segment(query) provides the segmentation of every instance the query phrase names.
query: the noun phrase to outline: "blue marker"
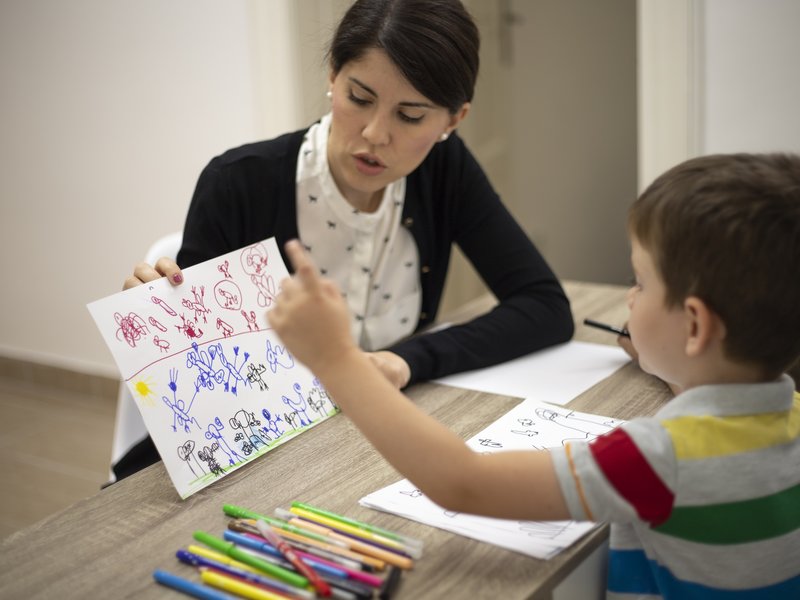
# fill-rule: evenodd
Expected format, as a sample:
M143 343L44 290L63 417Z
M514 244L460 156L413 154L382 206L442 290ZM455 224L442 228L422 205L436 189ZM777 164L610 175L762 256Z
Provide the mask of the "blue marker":
M226 529L223 535L225 540L236 543L241 546L262 552L270 555L280 560L280 564L288 564L279 550L267 543L262 542L241 534ZM342 570L320 562L304 558L312 567L325 575L342 578L347 578L347 572ZM294 568L290 564L288 568Z
M191 581L165 571L160 570L156 570L153 574L154 579L159 583L188 595L205 600L236 600L233 596L216 590L207 586Z
M244 580L247 582L265 586L275 590L309 600L313 600L316 596L312 593L306 590L289 585L272 578L260 575L224 564L218 561L195 554L186 550L181 549L176 552L176 557L182 562L200 568L210 568L218 571Z

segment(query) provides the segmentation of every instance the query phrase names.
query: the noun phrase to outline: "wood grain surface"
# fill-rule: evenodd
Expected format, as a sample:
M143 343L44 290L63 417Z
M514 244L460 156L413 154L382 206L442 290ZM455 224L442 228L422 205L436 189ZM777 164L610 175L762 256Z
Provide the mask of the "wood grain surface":
M549 598L552 589L607 537L607 526L601 526L553 559L542 561L397 517L358 506L358 499L401 478L364 439L344 415L339 414L184 500L177 495L161 462L0 541L0 598L177 598L176 593L153 582L152 572L159 567L196 580L194 573L176 560L175 551L193 543L192 533L199 529L221 537L229 519L222 512L223 503L236 504L266 514L299 500L422 539L425 543L424 555L410 572L405 573L395 598ZM516 405L521 399L427 383L414 386L406 395L466 440ZM574 409L626 419L652 414L671 397L665 385L630 363L568 404ZM614 335L582 326L584 316L620 325L625 322L624 287L566 282L576 322L576 340L615 344ZM492 299L483 297L449 320L456 321L492 306Z

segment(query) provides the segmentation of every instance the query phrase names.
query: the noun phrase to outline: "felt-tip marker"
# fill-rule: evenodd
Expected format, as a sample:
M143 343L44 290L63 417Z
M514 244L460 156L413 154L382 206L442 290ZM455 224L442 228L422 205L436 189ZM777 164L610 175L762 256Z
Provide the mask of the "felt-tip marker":
M626 337L630 337L629 331L625 328L621 328L586 318L583 322L585 325L597 328L608 332L617 334L619 336Z

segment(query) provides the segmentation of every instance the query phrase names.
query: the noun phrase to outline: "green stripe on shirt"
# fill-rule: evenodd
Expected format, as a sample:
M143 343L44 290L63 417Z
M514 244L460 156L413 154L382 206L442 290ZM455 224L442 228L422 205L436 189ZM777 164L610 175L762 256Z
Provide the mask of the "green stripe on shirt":
M800 485L796 485L783 491L767 496L737 502L693 507L675 507L667 521L652 529L660 533L695 542L709 544L736 544L754 542L784 535L800 528Z

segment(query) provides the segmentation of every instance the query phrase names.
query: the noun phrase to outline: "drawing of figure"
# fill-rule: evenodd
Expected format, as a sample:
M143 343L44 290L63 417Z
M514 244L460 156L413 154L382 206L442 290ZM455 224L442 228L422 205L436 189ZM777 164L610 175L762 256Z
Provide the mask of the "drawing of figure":
M224 475L224 469L219 464L213 454L219 449L219 443L212 443L211 447L205 446L198 454L198 458L207 464L210 472L216 476Z
M199 324L199 319L202 315L203 323L207 323L207 314L211 313L210 309L206 308L204 304L204 296L205 286L201 286L199 295L195 286L192 286L191 291L194 300L185 299L187 298L182 299L182 306L190 310L194 311L194 322Z
M229 272L229 262L226 258L223 263L217 266L218 271L224 275L225 279L232 279L232 277Z
M261 423L256 418L254 413L242 409L236 412L229 420L229 424L233 430L241 430L245 440L253 449L257 449L259 444L266 446L268 442L261 435L258 428ZM250 452L243 448L247 456Z
M209 424L205 435L206 439L215 441L220 449L225 453L231 466L235 465L237 460L242 460L242 458L226 441L221 432L225 428L218 416L213 423Z
M398 493L414 498L422 497L424 496L422 492L418 489L412 489L414 490L406 491L402 490Z
M241 292L238 286L232 281L222 280L214 286L214 296L217 303L221 308L229 310L239 310L241 307Z
M158 347L161 352L168 352L170 345L169 341L160 339L156 334L153 339L154 345Z
M294 429L298 429L298 422L300 419L300 417L296 411L291 411L293 412L283 413L284 422L288 425Z
M195 418L189 415L193 403L198 391L199 391L195 385L195 393L188 407L186 405L183 399L177 398L177 379L178 373L176 369L170 369L170 380L169 387L172 392L173 398L172 400L162 395L162 401L171 409L173 416L172 430L176 432L179 425L182 427L185 433L191 432L190 424L194 424L199 430L201 427Z
M153 326L163 333L167 332L167 328L156 319L151 316L148 318L148 322Z
M237 346L233 346L234 358L233 362L229 361L226 357L223 349L221 343L217 343L216 345L209 347L209 352L213 354L215 351L222 365L223 371L227 373L224 383L224 389L236 395L238 390L238 384L243 383L246 385L250 383L241 373L247 362L250 356L248 352L244 352L242 364L237 366L240 348Z
M118 312L114 312L114 318L118 326L116 333L117 340L120 340L120 335L133 349L141 338L150 333L143 320L135 313L131 312L125 317Z
M558 538L561 534L569 528L573 521L561 522L524 521L523 521L520 521L520 531L526 532L528 536L536 538L548 538L554 540Z
M177 316L177 314L170 306L166 304L166 302L155 296L151 297L152 302L160 306L168 315L173 316Z
M256 322L256 316L255 312L251 310L248 315L246 310L241 310L241 315L245 318L247 322L247 326L249 331L259 331L260 329Z
M224 338L231 337L233 331L233 327L229 324L221 319L222 318L217 318L216 323L216 327L222 334Z
M312 381L312 388L307 399L309 406L319 415L325 415L328 411L325 404L329 404L332 410L338 408L326 391L321 385L318 379L315 377Z
M200 329L195 327L195 323L191 320L187 321L184 315L182 313L180 317L184 325L176 325L175 327L182 333L190 340L195 338L199 339L203 335L203 331Z
M294 383L293 388L296 395L296 399L292 399L286 396L282 396L282 401L295 412L300 419L301 426L306 426L311 424L311 420L308 416L306 410L308 406L307 402L302 393L302 389L299 383Z
M268 385L263 379L262 375L266 370L266 365L258 363L260 364L251 363L248 367L248 373L247 378L251 385L257 383L260 391L268 391L269 389Z
M262 307L267 307L271 305L276 293L275 286L272 276L266 274L266 269L268 262L268 258L266 248L260 243L249 247L243 250L240 256L242 267L258 290L257 303Z
M266 340L266 354L267 362L272 372L276 374L278 366L288 369L292 368L295 363L293 358L290 354L286 352L284 347L279 345L273 346L269 339Z
M591 440L614 429L620 423L614 419L610 419L600 422L594 420L586 419L575 415L574 411L568 411L567 414L562 414L553 409L543 408L537 408L535 412L537 416L578 434L562 440L562 444L576 440Z
M503 443L495 441L491 439L486 438L482 438L478 440L479 445L483 447L494 448L503 448Z
M279 427L278 423L283 421L279 415L273 416L265 407L262 411L262 415L266 421L266 425L262 428L268 440L273 439L270 434L274 435L274 439L278 439L285 432Z
M180 459L186 462L194 476L198 477L197 473L193 467L192 462L197 466L199 471L205 476L206 472L202 465L202 464L194 454L195 444L194 440L188 440L182 445L177 448L177 453Z
M186 358L186 364L187 368L198 368L198 375L196 379L196 386L211 390L215 388L215 383L220 384L224 381L224 373L222 368L215 370L213 366L214 357L216 354L215 346L210 347L208 353L204 350L200 350L199 346L197 342L192 342L192 350L187 353Z

